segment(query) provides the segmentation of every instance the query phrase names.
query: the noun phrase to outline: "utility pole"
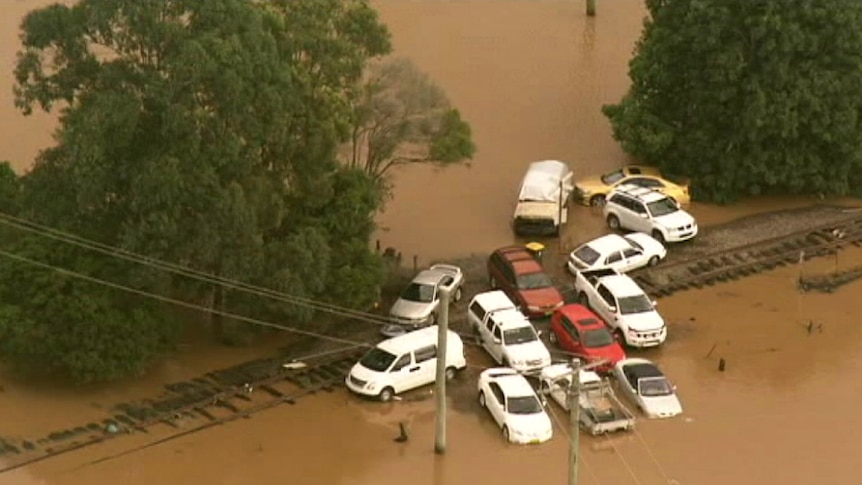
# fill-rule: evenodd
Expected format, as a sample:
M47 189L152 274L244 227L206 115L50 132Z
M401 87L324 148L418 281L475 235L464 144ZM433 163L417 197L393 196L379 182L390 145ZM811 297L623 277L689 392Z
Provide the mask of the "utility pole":
M438 317L438 333L436 375L436 414L435 453L444 455L446 447L446 363L449 311L450 293L448 288L440 288L440 299Z
M596 16L596 1L594 0L586 0L586 12L587 16L592 17Z
M579 435L580 431L579 422L580 407L579 405L580 383L580 359L574 358L571 365L573 370L567 397L570 417L570 422L569 435L570 439L569 460L569 485L578 485L578 469Z

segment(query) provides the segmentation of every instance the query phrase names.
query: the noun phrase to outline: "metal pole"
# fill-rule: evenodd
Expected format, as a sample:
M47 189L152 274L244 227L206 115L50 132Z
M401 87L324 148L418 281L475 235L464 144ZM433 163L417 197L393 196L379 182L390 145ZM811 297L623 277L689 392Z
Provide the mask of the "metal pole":
M569 485L578 485L578 464L579 442L579 417L580 371L580 361L574 358L571 365L573 370L571 377L570 386L568 392L568 403L570 418L570 427L569 432L570 438L569 461Z
M446 449L446 363L449 311L450 294L448 289L441 288L440 293L440 304L438 316L438 333L436 379L436 421L435 444L435 453L440 454L444 454Z

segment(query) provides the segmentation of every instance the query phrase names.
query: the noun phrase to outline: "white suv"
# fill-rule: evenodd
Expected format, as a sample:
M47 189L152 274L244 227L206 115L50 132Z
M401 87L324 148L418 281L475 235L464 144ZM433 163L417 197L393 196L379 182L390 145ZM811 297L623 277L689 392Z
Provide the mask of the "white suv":
M655 190L627 184L619 186L608 195L606 203L603 209L603 213L609 227L614 230L625 229L649 234L660 242L679 242L693 238L697 235L698 229L695 219L688 213L680 208L679 204L672 198Z

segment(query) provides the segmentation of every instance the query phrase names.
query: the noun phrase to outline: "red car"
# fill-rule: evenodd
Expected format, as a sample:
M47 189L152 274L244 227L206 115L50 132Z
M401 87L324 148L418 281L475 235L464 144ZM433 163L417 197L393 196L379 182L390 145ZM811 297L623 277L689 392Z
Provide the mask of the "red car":
M503 290L507 295L527 316L535 318L549 316L565 303L562 295L536 258L525 248L520 246L512 246L499 249L493 252L488 260L487 267L489 275L489 280L491 288Z
M595 369L600 372L608 372L619 361L627 357L620 343L613 336L607 325L595 314L589 309L579 304L569 304L556 311L551 320L549 337L552 343L557 345L560 349L583 358L588 362L607 358L607 363Z

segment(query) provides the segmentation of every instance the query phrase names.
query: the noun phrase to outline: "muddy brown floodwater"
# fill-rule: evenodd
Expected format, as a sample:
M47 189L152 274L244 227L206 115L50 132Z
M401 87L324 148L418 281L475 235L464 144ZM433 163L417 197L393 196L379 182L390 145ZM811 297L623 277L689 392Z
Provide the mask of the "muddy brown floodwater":
M801 294L794 289L799 268L789 267L730 283L675 294L660 301L659 309L669 324L669 341L660 349L637 353L658 361L677 386L686 414L668 421L639 420L636 433L601 438L581 437L582 485L664 485L857 484L855 440L862 430L862 388L854 383L862 370L859 317L862 282L851 283L832 294ZM568 160L579 175L611 169L625 160L599 107L618 100L628 85L625 69L646 13L640 0L598 1L598 17L586 19L582 1L523 0L515 1L377 0L376 4L393 32L397 54L411 57L440 83L472 124L479 152L472 165L438 172L422 166L396 172L396 195L381 218L380 242L426 261L483 252L514 241L508 226L518 182L528 161L550 158ZM553 441L537 447L508 446L475 401L475 375L490 363L486 356L469 347L470 369L451 387L447 454L433 454L434 409L429 388L408 394L405 400L384 405L357 399L343 390L321 394L216 428L132 452L160 438L156 433L127 436L0 475L0 485L123 483L129 485L160 483L382 485L412 483L423 485L565 483L567 468L566 417L551 404L557 424ZM69 389L59 385L14 381L0 373L0 436L33 436L103 417L107 405L158 394L160 386L271 352L283 342L274 341L251 349L223 349L192 335L181 349L143 378L97 388ZM7 1L1 21L0 156L24 170L38 150L49 143L53 120L49 116L20 117L11 106L11 77L18 23L26 10L53 3L49 0ZM756 199L727 208L694 203L691 210L703 225L720 224L749 214L809 205L813 200ZM552 248L563 252L605 230L600 216L590 208L572 208L570 228ZM862 263L862 250L852 249L838 256L804 263L806 273L854 266ZM411 439L405 444L394 443L399 421L408 423ZM726 372L717 371L718 358L727 360ZM805 326L813 320L816 330L810 334Z

